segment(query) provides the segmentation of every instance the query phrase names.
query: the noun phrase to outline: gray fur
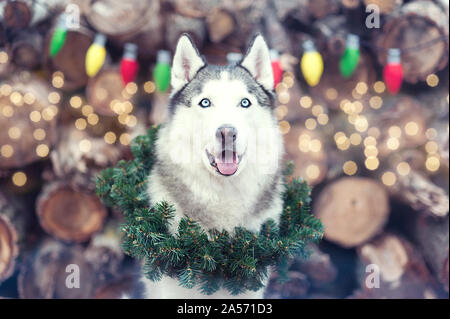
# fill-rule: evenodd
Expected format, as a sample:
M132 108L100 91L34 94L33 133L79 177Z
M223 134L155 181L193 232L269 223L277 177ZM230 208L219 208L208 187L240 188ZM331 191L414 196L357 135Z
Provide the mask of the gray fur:
M249 92L256 96L260 105L266 107L274 108L275 97L274 92L270 92L266 90L254 80L250 73L243 67L239 65L230 65L224 66L210 65L206 65L198 71L194 78L190 82L177 92L174 93L171 98L169 104L169 116L175 112L177 107L190 105L191 97L201 93L204 85L207 81L220 79L220 74L224 71L228 71L231 79L238 79L243 81L246 85Z

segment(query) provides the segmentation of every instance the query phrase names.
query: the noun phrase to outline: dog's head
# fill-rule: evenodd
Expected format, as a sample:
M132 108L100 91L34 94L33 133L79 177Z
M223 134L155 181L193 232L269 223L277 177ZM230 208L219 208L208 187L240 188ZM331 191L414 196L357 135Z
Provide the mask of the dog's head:
M168 138L161 142L173 161L178 163L184 169L193 172L205 171L218 177L239 175L250 166L258 172L263 173L277 169L282 150L282 144L277 122L273 112L275 99L273 91L274 82L268 48L262 36L257 34L242 61L234 65L222 66L208 65L200 55L192 40L186 35L182 35L178 42L173 61L171 77L172 90L170 103L169 120L166 126L166 134Z

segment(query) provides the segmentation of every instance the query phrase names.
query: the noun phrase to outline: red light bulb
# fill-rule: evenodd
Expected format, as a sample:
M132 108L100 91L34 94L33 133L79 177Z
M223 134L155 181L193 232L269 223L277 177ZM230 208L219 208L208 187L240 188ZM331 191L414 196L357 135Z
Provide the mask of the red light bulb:
M403 78L403 71L401 63L401 54L400 49L393 48L388 50L387 64L385 66L383 70L383 75L384 81L389 92L394 95L397 94L401 87Z
M126 43L124 47L124 52L123 57L120 63L120 71L122 78L123 82L125 85L135 80L138 70L139 66L137 60L137 45L132 43Z
M276 50L272 49L270 51L271 64L273 73L274 81L274 87L281 81L283 73L283 71L280 65L279 57L279 53Z

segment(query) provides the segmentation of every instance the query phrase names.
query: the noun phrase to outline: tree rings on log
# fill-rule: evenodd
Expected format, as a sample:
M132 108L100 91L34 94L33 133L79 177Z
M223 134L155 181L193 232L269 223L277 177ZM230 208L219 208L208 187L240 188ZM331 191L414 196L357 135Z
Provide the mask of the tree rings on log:
M396 10L389 16L389 20L385 23L382 31L378 35L376 42L378 46L386 49L395 47L402 50L402 63L404 76L404 80L410 83L414 83L425 80L428 75L443 69L448 64L449 48L448 38L449 32L449 18L442 9L431 1L420 0L407 3ZM386 50L378 50L378 60L381 65L385 65L387 57ZM442 37L447 38L423 46L419 48L414 48L421 44ZM404 50L410 48L410 50Z
M84 191L75 190L65 185L56 182L47 186L40 195L37 202L37 214L41 225L45 231L54 236L67 242L83 242L89 239L95 233L101 230L105 219L107 215L106 209L98 198L93 194L82 192Z
M355 247L365 242L370 239L381 231L387 220L390 212L388 195L385 189L382 185L371 179L359 177L344 177L324 187L315 202L314 211L317 217L321 219L325 229L324 237L329 240L338 244L344 247Z

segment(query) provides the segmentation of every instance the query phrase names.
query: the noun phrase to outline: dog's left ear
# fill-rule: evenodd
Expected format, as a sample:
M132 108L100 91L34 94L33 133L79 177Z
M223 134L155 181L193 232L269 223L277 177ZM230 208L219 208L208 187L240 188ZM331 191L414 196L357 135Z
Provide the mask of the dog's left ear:
M249 71L258 83L262 85L266 90L273 90L274 84L273 74L270 57L269 50L266 43L263 38L259 33L254 39L240 65Z
M176 48L174 57L173 62L171 74L171 84L173 91L178 91L185 85L190 82L197 72L206 64L202 57L200 56L198 51L191 39L187 34L183 34L178 41Z

